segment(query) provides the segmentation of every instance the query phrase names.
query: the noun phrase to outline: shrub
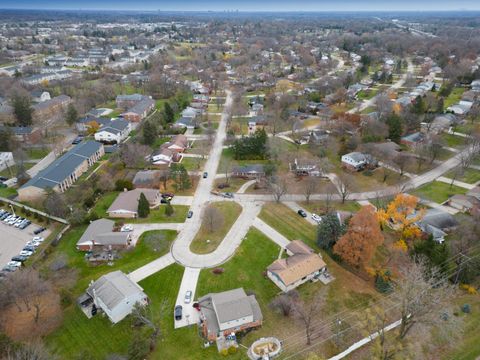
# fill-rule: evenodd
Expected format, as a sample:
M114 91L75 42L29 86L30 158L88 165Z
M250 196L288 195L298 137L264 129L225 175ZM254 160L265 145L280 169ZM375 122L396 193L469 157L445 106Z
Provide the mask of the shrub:
M118 179L115 183L115 189L118 191L124 191L124 189L131 190L133 189L133 185L131 181L124 179Z
M214 268L212 271L212 273L217 275L225 273L224 272L224 268Z
M224 348L225 349L220 350L220 354L225 357L228 356L228 349Z
M237 352L237 348L234 346L232 346L228 348L228 353L231 354L235 354Z

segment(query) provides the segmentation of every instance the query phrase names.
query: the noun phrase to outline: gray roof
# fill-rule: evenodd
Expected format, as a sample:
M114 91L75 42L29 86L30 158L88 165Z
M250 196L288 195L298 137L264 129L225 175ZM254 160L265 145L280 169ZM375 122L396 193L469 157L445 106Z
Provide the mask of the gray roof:
M87 141L79 144L57 159L45 169L41 171L21 187L24 188L32 186L44 189L48 188L52 188L57 184L61 183L73 173L78 167L81 164L88 158L89 158L102 147L102 144L95 141Z
M441 230L449 229L455 227L459 225L458 221L450 214L441 210L437 209L428 209L423 218L419 223L424 226L429 225Z
M191 126L193 127L196 126L196 119L195 121L193 117L187 117L183 116L175 122L176 125L180 125Z
M118 270L102 276L96 281L91 284L87 290L87 292L90 296L94 297L94 296L101 300L109 310L112 310L125 299L139 293L143 293L143 289L120 270Z
M136 213L138 208L138 203L141 193L143 193L150 204L150 205L154 204L157 199L159 194L159 190L155 189L141 188L137 188L130 191L121 192L114 201L108 209L107 213L124 210Z
M110 121L100 128L98 131L105 131L116 135L120 133L126 129L129 125L129 122L123 119L116 119Z
M140 101L130 108L129 108L127 112L131 112L139 114L141 114L148 110L155 104L154 100L151 99L147 97L146 97Z
M98 236L96 235L112 232L115 223L113 220L105 219L100 219L92 222L87 228L81 237L77 242L77 245L82 244L90 243Z
M129 95L119 95L116 97L116 101L140 101L142 100L144 96L140 94L133 94Z

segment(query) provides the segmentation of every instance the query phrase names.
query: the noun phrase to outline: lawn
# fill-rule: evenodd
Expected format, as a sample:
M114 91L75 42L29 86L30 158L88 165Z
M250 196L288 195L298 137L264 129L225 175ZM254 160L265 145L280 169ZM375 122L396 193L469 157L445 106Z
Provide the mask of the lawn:
M468 190L454 185L452 186L446 183L435 181L421 186L411 193L427 200L433 201L441 204L447 200L453 195L458 194L465 194Z
M471 184L473 184L479 181L480 181L480 171L475 169L469 168L467 168L462 175L456 177L456 180L462 181ZM448 173L447 172L446 177L448 177L453 178L455 175L452 171Z
M30 148L26 149L27 157L28 155L29 159L41 159L45 157L50 151L48 148L44 147L40 148Z
M465 91L465 88L461 87L457 87L453 89L449 96L445 99L444 104L444 109L447 109L448 107L458 103L461 99L462 96Z
M295 212L293 210L282 204L270 203L266 203L263 207L259 217L264 221L290 240L302 240L310 246L316 249L316 227L300 216Z
M369 89L365 90L362 90L358 92L357 96L359 100L368 100L372 98L377 94L378 90L379 89Z
M8 178L13 177L17 174L17 167L18 166L14 165L7 168L3 169L5 170L0 171L0 176L3 176ZM27 162L23 165L25 170L27 170L31 168L36 164L32 163L27 163Z
M358 211L361 207L357 202L353 201L347 201L344 203L337 201L331 201L329 205L330 212L331 211L335 210L339 211L343 211L354 212ZM324 214L327 207L325 201L311 201L307 204L306 202L301 202L298 204L310 212L322 215Z
M135 223L139 224L146 223L182 223L185 221L189 206L181 205L172 205L174 212L172 216L165 215L165 205L161 205L155 209L151 209L149 216L146 218L124 219L126 223Z
M446 146L454 148L460 147L460 148L465 146L465 138L463 137L445 133L444 132L441 136L442 140L444 141Z
M220 191L229 192L237 192L242 185L249 181L242 178L229 178L228 183L228 187L222 188L224 189L219 189ZM225 184L225 179L223 178L221 179L216 179L214 185L215 183L214 187L217 188L217 186L221 184Z
M221 158L218 169L222 170L227 166L231 167L234 166L242 166L256 164L265 164L269 161L267 160L235 160L234 157L233 150L230 148L225 148L227 149L223 149Z
M199 158L195 157L186 157L182 158L181 163L185 168L188 171L200 171L203 167L206 161L206 159Z
M16 197L18 194L15 188L11 187L3 187L1 188L0 189L0 197L8 198L12 197Z
M238 203L225 201L223 202L215 202L210 205L218 210L218 215L222 217L221 222L213 232L209 232L208 218L204 215L203 223L191 244L190 247L193 252L200 254L205 254L214 251L222 241L242 211L242 207Z

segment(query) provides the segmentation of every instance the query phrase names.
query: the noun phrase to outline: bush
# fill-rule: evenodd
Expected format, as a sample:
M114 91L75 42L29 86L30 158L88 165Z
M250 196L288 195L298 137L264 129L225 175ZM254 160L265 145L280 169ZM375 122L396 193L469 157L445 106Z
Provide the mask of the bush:
M220 350L220 354L225 357L228 356L228 350L224 348L225 349Z
M228 353L231 354L235 354L237 352L237 348L234 346L232 346L228 348Z
M118 179L115 183L115 189L118 191L124 191L124 189L131 190L133 189L133 184L131 181L124 179Z
M174 209L172 205L169 203L167 203L165 207L165 214L167 217L171 217L174 213Z
M224 272L224 268L214 268L212 271L212 273L217 275L225 273Z
M65 289L61 289L60 292L60 299L62 307L65 308L72 304L73 300L73 295L69 291Z

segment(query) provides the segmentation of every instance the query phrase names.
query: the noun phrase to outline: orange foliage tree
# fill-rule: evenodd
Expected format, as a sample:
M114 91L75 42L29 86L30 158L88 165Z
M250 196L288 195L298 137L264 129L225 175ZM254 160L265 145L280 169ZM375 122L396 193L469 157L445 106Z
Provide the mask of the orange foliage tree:
M387 206L386 210L380 209L377 213L379 220L384 224L390 224L395 229L401 231L401 240L409 240L417 238L421 235L421 230L414 224L422 219L425 213L425 209L416 210L418 203L418 198L407 194L398 194Z
M368 265L374 254L377 247L383 243L384 239L382 234L377 216L373 207L369 205L364 207L351 218L347 232L338 240L333 249L333 252L341 257L347 263L356 268L362 268L367 269Z
M88 128L87 131L87 133L90 135L92 135L96 133L100 127L100 125L95 121L93 120L87 123Z

